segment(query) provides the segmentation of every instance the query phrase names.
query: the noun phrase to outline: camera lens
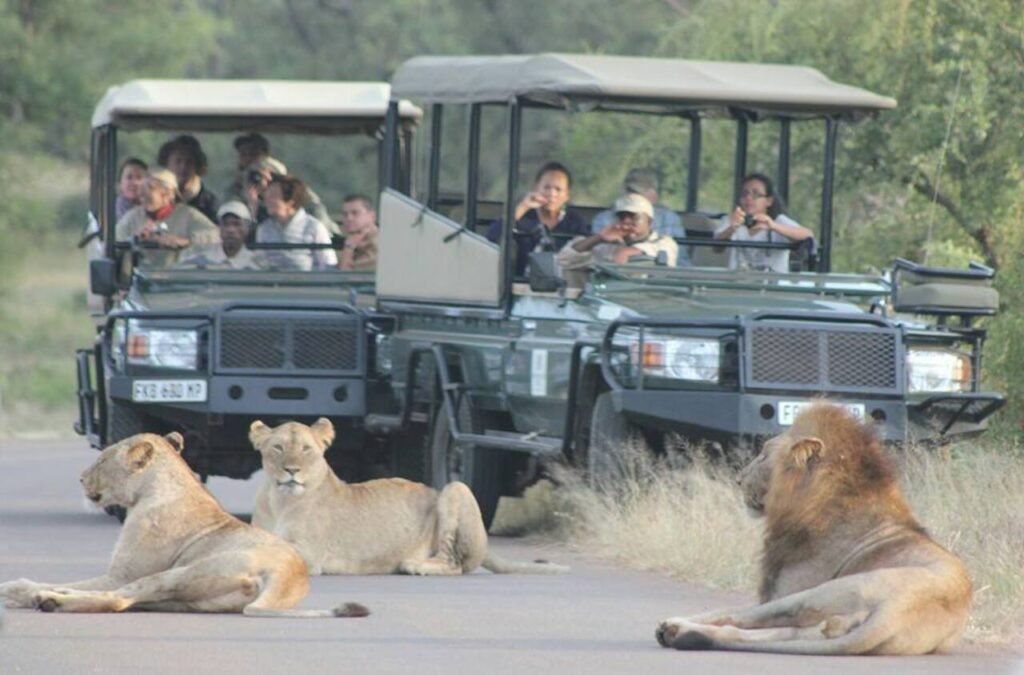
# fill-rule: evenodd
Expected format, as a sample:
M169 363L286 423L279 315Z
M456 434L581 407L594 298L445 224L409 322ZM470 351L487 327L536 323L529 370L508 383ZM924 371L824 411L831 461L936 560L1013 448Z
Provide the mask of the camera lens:
M256 170L252 170L248 172L247 179L250 184L258 184L262 182L263 177L260 171Z
M750 228L754 227L756 225L756 221L753 215L749 214L744 215L743 223L745 227Z

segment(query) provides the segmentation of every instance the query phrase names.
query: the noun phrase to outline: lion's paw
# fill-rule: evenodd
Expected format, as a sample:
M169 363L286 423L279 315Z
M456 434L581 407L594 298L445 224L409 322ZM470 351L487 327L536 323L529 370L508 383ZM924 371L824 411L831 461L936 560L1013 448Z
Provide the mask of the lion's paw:
M685 650L700 650L713 648L713 640L701 630L703 626L684 619L676 617L662 621L656 630L656 639L661 646Z
M60 609L62 599L66 594L50 591L42 591L35 595L33 601L33 605L39 610L43 612L54 612Z

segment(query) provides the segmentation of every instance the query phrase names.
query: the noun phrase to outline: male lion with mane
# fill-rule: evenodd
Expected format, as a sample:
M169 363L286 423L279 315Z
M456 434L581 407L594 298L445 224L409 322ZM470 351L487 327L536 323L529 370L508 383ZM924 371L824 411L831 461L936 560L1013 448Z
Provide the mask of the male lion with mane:
M376 574L455 575L468 573L481 566L495 573L565 573L569 568L545 562L509 562L489 553L487 535L477 501L465 483L452 482L439 491L422 484L399 478L378 479L350 485L337 477L323 457L335 437L334 428L329 419L321 418L311 426L291 421L271 429L261 421L252 422L249 438L261 456L267 480L257 493L252 522L293 543L307 563L312 574Z
M838 405L818 403L801 412L789 430L767 442L762 451L739 475L747 507L766 518L759 605L745 610L713 612L694 617L667 619L658 626L655 637L665 647L834 655L866 654L907 655L946 651L958 641L967 621L973 589L962 561L933 540L913 517L898 484L895 467L870 428Z
M367 609L353 602L331 610L291 609L309 593L307 565L290 545L267 532L245 524L224 511L214 497L200 483L180 455L184 441L178 432L162 437L152 434L138 434L106 448L80 478L87 497L101 507L118 505L128 509L107 573L93 579L63 584L41 583L23 579L0 584L0 596L7 606L66 612L119 612L129 610L180 612L242 612L245 616L292 617L367 616Z

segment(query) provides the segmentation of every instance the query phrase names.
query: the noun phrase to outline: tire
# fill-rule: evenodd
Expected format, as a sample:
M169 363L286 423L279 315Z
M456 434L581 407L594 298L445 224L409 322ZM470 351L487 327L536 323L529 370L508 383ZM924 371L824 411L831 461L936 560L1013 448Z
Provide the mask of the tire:
M620 413L615 410L610 391L597 395L592 411L586 464L588 479L592 487L606 486L611 487L629 475L629 457L626 451L634 449L649 456L652 454L639 428L632 424Z
M470 446L457 447L451 435L448 417L443 406L438 406L430 437L429 465L425 472L432 487L439 490L451 481L462 481L470 487L479 505L485 528L489 529L493 521L501 494L501 483L502 455L500 450ZM462 431L479 431L474 423L473 416L467 401L463 399L457 414L458 424Z

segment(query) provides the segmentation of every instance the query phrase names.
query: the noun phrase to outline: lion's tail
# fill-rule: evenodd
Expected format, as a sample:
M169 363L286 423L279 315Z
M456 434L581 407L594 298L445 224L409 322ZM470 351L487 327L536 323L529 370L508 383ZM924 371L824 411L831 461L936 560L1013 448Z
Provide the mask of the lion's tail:
M507 560L489 551L480 565L495 574L566 574L570 572L570 567L543 560L528 562Z
M370 612L368 608L361 604L353 602L348 602L331 609L286 609L255 607L251 604L243 609L243 615L253 617L296 618L359 618L368 616Z

